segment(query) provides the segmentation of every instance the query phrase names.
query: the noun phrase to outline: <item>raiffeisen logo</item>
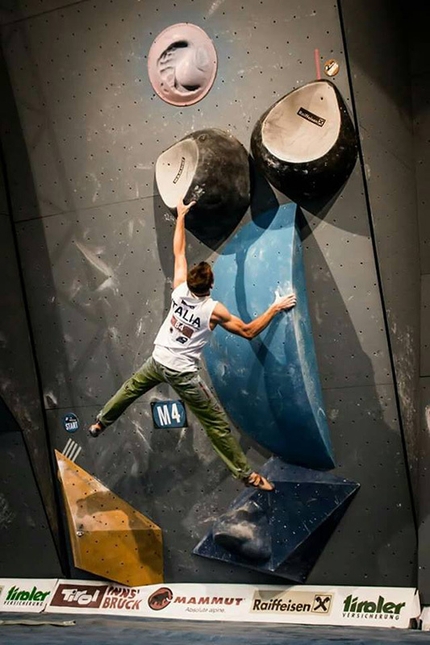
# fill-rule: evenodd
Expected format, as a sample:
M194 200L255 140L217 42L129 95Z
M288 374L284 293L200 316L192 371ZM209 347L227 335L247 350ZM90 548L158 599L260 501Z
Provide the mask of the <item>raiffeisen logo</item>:
M23 590L18 587L14 586L8 590L4 603L6 605L12 605L33 606L42 604L50 593L50 591L39 591L35 585L31 590Z
M274 597L271 593L261 592L255 592L251 611L255 613L269 612L272 613L309 613L330 614L332 603L332 594L325 594L310 592L291 592L277 593Z
M343 613L343 618L350 618L378 619L395 620L399 620L402 608L405 607L405 602L394 603L386 600L383 596L379 596L377 601L359 598L359 596L350 595L344 600Z

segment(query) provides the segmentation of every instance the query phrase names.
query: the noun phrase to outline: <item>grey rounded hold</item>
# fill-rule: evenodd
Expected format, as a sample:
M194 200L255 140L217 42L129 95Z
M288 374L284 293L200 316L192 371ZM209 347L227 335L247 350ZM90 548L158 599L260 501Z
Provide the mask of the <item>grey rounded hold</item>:
M307 84L287 94L265 112L256 124L252 134L251 145L256 165L272 185L299 204L333 196L347 180L354 166L357 155L357 143L355 130L340 92L331 81L319 80Z
M217 68L217 55L214 45L206 33L198 26L188 23L178 23L167 28L157 36L150 49L148 57L148 73L152 86L159 97L168 103L178 106L184 106L191 105L201 100L210 90L215 79Z
M156 180L160 196L173 212L179 200L184 196L185 203L196 200L196 204L187 215L186 228L208 245L214 247L227 238L243 216L250 204L250 178L248 153L239 141L229 133L216 129L208 129L191 133L162 153L156 163Z

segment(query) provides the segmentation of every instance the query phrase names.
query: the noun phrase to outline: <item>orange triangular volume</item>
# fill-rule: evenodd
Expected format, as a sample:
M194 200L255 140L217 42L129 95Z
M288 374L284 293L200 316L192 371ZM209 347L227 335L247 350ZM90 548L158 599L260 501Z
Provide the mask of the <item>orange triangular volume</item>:
M163 583L163 553L161 529L142 514L112 492L88 473L57 451L55 451L63 493L75 566L92 573L125 585L134 586Z

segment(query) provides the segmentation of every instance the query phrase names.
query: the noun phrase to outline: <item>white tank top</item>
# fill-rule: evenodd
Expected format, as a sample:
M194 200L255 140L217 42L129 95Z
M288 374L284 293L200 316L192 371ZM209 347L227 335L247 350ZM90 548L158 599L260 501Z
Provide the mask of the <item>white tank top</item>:
M210 325L210 319L217 302L209 296L199 297L192 294L189 290L186 282L179 285L173 292L170 310L155 339L154 344L153 358L158 362L171 369L179 371L196 371L203 348L209 340L211 332Z

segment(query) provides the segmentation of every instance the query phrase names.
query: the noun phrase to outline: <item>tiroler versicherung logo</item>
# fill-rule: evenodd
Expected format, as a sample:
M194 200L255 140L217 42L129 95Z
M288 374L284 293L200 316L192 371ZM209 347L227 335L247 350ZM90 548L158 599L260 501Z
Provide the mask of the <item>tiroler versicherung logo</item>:
M38 590L36 586L33 586L31 590L25 589L21 589L14 585L7 592L4 601L4 605L13 606L37 606L43 604L45 600L50 593L50 591L44 591Z
M400 602L396 603L385 599L381 594L377 600L362 599L358 596L350 595L344 600L343 609L343 618L362 618L371 620L374 619L399 620L400 614L403 607L405 607L406 602Z

